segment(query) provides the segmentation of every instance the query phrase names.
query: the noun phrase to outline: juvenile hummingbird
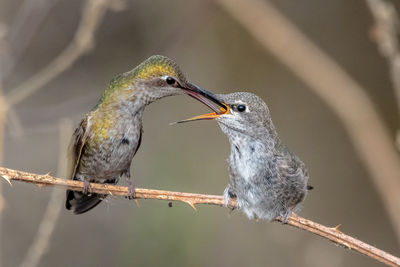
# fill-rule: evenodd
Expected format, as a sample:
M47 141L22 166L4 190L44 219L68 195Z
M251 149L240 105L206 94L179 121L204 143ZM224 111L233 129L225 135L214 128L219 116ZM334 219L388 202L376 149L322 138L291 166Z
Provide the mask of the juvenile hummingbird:
M142 116L145 106L163 97L187 93L197 99L197 95L201 95L201 89L187 81L177 65L170 59L163 56L152 56L131 71L119 75L112 79L97 105L91 111L85 115L74 133L68 152L68 167L69 173L68 178L85 182L83 192L67 190L65 207L77 214L84 213L98 205L106 196L99 194L91 193L90 182L116 184L123 175L127 180L129 188L128 198L135 198L134 185L131 178L130 169L131 162L140 145L142 136ZM207 96L202 95L203 102L216 100L212 99L208 101Z
M280 216L285 224L292 213L305 198L308 189L313 189L307 185L308 173L303 162L281 142L271 118L269 110L265 102L259 97L251 93L243 92L213 95L209 92L203 91L203 97L207 96L206 104L215 110L215 112L194 117L180 122L209 119L215 119L223 132L227 135L230 143L231 151L228 161L229 165L229 183L224 192L225 203L228 204L231 198L235 198L239 208L251 219L256 218L265 219L270 221ZM216 102L210 102L211 97L221 102L213 107ZM226 105L223 110L219 104Z

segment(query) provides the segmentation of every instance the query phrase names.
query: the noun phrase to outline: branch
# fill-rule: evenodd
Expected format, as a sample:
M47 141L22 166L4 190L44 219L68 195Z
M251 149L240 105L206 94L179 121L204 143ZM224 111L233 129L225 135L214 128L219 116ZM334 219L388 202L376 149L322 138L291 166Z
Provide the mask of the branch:
M389 215L398 240L400 242L400 187L400 160L387 127L377 112L373 103L363 88L338 65L333 59L317 46L278 10L269 1L253 0L221 0L217 2L250 33L263 47L274 55L298 77L304 81L314 93L320 97L337 115L343 124L361 161L371 177L384 203L385 208Z
M343 233L336 227L327 227L296 215L292 214L288 221L289 226L290 225L318 235L344 247L358 252L390 266L400 266L400 259L390 254L365 243ZM222 196L199 194L178 192L159 190L136 188L136 197L140 199L154 199L172 201L178 201L186 203L195 209L195 205L200 204L207 204L211 205L224 206L224 199ZM19 171L0 167L0 176L7 180L11 184L12 179L13 180L36 184L40 187L45 186L62 186L72 190L79 191L83 191L83 182L63 179L53 177L48 174L42 175ZM128 192L128 187L91 183L92 193L106 194L116 196L126 196ZM230 201L228 208L236 208L236 201ZM275 221L281 221L279 218Z

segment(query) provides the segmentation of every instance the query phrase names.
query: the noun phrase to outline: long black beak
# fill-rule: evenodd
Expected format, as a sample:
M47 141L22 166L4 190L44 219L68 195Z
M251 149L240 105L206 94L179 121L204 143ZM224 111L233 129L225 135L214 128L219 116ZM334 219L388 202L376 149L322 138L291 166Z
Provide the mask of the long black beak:
M222 102L216 95L211 92L201 88L198 86L194 84L190 83L188 83L186 87L187 88L183 88L188 95L192 97L206 105L214 111L214 112L219 113L224 112L228 109L227 105Z
M188 83L186 88L183 88L188 95L192 97L206 105L214 111L213 113L210 113L193 117L192 118L176 122L176 123L180 123L198 120L207 120L214 119L220 116L229 112L229 107L213 93L203 89L192 83Z

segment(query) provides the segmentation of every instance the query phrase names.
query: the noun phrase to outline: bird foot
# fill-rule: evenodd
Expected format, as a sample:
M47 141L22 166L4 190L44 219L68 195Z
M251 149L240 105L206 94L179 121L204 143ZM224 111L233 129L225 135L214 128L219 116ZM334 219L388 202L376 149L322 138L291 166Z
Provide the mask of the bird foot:
M131 200L132 199L136 199L136 197L135 186L132 184L131 183L128 187L128 193L126 197Z
M130 172L128 171L124 172L123 171L122 175L125 175L127 183L128 183L128 193L126 197L127 198L131 200L134 199L136 199L136 196L135 187L132 181Z
M85 179L84 178L83 184L84 182L83 194L88 195L92 193L92 188L91 188L89 180Z
M281 220L283 224L287 224L289 219L290 218L292 214L292 210L290 210L292 209L288 210L284 212L283 212L280 214Z
M236 194L232 191L230 187L228 186L224 191L224 195L223 193L224 199L224 203L225 207L227 207L231 209L231 211L235 210L235 207L231 207L230 204L230 200L235 200L237 198Z

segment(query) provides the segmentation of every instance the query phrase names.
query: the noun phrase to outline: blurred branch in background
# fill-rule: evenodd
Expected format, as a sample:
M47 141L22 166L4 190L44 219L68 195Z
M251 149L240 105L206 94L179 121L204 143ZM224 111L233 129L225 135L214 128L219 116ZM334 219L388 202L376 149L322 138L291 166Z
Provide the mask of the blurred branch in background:
M0 75L3 81L4 81L13 70L29 45L33 36L51 8L59 0L40 0L36 1L24 0L14 17L15 18L13 22L8 28L4 25L3 29L0 29L0 38L2 41L0 51ZM22 127L18 117L12 107L8 106L7 112L8 118L8 123L13 132L18 135L22 135Z
M26 80L21 84L15 88L13 88L7 96L7 100L10 106L17 104L34 93L69 68L78 58L87 53L94 47L94 35L100 24L105 14L108 9L121 10L124 6L123 2L119 0L110 1L106 0L87 0L84 7L81 19L72 42L51 62L32 77Z
M296 215L292 214L288 221L288 224L320 236L344 247L358 252L390 266L400 266L400 259L390 254L365 243L343 233L339 230L339 226L335 227L327 227ZM136 188L136 194L137 198L148 199L153 199L173 201L180 201L188 204L196 210L195 204L207 204L220 206L224 206L224 198L221 196L176 192L170 191L146 189ZM11 184L12 180L22 181L35 184L39 186L61 186L78 191L83 191L83 182L63 179L53 177L48 174L44 175L39 175L31 173L13 170L0 167L0 175ZM115 186L104 184L91 183L91 188L93 193L106 194L116 196L126 196L129 188L120 186ZM228 207L233 209L237 208L235 201L230 201ZM275 220L281 221L279 218ZM25 265L28 266L35 266L33 265Z
M36 1L24 0L14 17L15 18L9 28L7 36L7 44L6 53L3 54L0 62L1 73L3 78L7 77L10 72L12 71L31 42L32 38L52 7L56 4L58 0L38 0Z
M283 15L267 1L255 0L221 0L217 3L230 14L257 40L270 52L306 83L313 92L323 99L326 103L340 118L360 158L369 172L383 201L390 218L399 242L400 242L400 181L400 164L399 157L387 128L376 111L373 103L360 85L344 72L341 67L302 33Z
M54 188L51 195L45 212L42 220L39 226L38 231L29 249L20 266L23 267L33 267L38 266L41 258L48 249L50 240L51 237L63 206L62 203L64 201L65 191ZM65 152L70 140L73 130L73 125L72 120L66 119L59 122L59 133L60 141L58 161L58 165L57 176L61 177L65 177L67 172L66 167Z
M367 4L375 20L375 23L370 35L377 44L380 53L388 60L390 75L396 95L399 114L400 116L400 49L399 45L400 29L400 20L393 3L388 1L376 0L367 0ZM400 130L397 131L396 142L397 148L400 149Z

